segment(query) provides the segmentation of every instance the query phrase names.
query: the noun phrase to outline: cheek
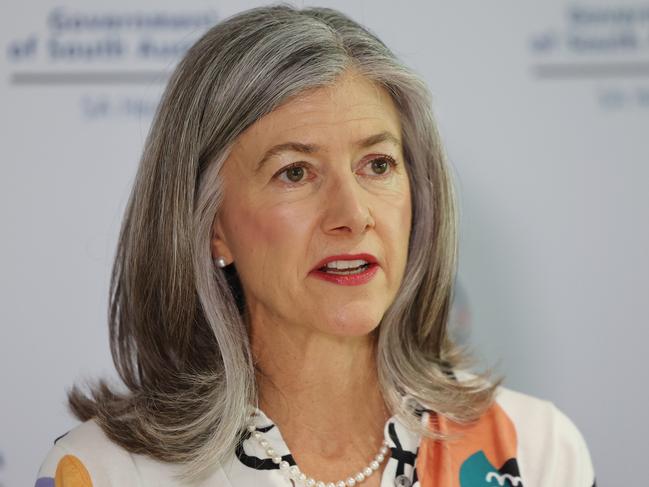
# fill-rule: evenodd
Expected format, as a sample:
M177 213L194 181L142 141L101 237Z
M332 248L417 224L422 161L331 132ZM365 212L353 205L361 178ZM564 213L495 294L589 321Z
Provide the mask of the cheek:
M389 228L390 235L390 239L397 248L402 249L404 240L406 242L405 246L407 249L407 243L409 239L411 227L412 213L411 197L409 189L409 185L405 184L400 190L382 201L381 211L385 218L386 223Z
M412 207L410 193L407 199L407 203L403 206L402 210L403 232L406 243L406 247L409 240L411 231L412 219Z
M390 235L390 243L395 260L396 267L392 270L400 275L405 269L408 256L408 248L411 230L412 210L409 191L405 190L399 199L394 199L391 204L383 209L391 216L387 219L389 227L388 231Z
M411 228L412 220L412 195L409 182L407 181L403 199L401 200L402 204L400 205L401 215L404 236L406 241L406 247L409 240Z
M392 225L391 229L396 250L402 257L405 262L407 256L411 227L411 208L409 203L393 208L394 216L391 221Z
M310 225L310 220L304 216L304 212L287 205L277 205L269 207L241 208L229 221L228 226L232 250L237 268L247 274L251 272L257 273L257 278L268 268L285 267L292 263L300 256L305 255Z

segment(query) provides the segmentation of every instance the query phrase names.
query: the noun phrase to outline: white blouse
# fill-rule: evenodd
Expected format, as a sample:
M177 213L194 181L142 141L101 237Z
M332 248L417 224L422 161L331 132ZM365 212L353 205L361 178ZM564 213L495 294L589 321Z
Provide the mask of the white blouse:
M385 423L384 434L389 450L381 480L381 487L594 487L595 480L589 452L581 435L572 422L550 403L500 387L493 406L474 425L462 426L434 414L422 413L422 421L429 421L434 415L441 432L451 433L451 438L442 442L424 438L409 429L395 416ZM184 484L178 479L179 465L159 462L147 456L131 453L108 439L96 422L92 420L79 425L57 440L41 466L35 487L179 487ZM200 487L297 487L302 483L290 480L287 471L274 462L263 447L245 431L240 447L201 483ZM291 465L294 461L278 427L259 409L255 425L278 455ZM350 475L365 466L351 466L349 471L340 475Z

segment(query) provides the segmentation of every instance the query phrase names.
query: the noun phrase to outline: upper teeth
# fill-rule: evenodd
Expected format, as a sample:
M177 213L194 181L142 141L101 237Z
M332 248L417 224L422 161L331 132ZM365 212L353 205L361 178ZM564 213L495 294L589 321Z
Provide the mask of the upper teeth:
M337 261L332 261L328 263L324 266L328 268L343 269L348 269L358 267L365 264L368 264L368 262L364 260L341 260Z

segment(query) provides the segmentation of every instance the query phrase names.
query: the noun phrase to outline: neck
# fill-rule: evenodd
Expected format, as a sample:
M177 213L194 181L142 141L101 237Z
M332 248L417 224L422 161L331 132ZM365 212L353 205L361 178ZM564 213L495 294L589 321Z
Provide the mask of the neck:
M250 326L252 351L255 362L260 407L278 427L293 457L302 470L314 478L333 480L362 469L379 450L384 438L384 426L388 416L378 382L375 339L372 334L358 337L343 337L324 334L316 331L270 323L256 324ZM382 463L378 473L364 483L369 487L378 486L385 463Z
M256 366L260 408L287 434L294 430L307 431L329 441L336 441L335 436L340 437L341 431L346 433L343 442L356 432L367 433L374 430L373 436L382 435L382 428L387 418L386 410L379 386L377 374L375 338L371 335L352 337L333 336L310 330L297 330L293 328L288 332L280 326L273 326L264 322L264 326L252 326L251 338L253 355Z

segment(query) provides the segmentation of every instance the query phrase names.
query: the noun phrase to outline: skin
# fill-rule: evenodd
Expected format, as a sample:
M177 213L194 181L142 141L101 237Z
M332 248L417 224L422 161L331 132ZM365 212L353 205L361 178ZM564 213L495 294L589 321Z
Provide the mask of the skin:
M262 410L275 421L298 464L307 475L333 482L366 466L379 449L388 415L378 385L375 356L375 329L397 293L404 274L411 223L410 187L401 142L401 128L399 112L387 92L351 70L329 87L306 91L262 118L240 135L223 167L224 201L213 225L212 256L223 256L227 263L234 262L242 283L249 313L249 328ZM378 260L379 268L371 282L356 286L343 286L316 278L310 273L319 261L333 254L372 253ZM287 142L316 145L318 149L307 154L292 149L269 157L259 169L258 165L270 147ZM379 133L391 133L397 141L387 140L362 148L356 142ZM362 485L379 486L380 475L375 474ZM285 170L292 163L301 163L305 169ZM386 156L393 158L397 166L392 166Z

